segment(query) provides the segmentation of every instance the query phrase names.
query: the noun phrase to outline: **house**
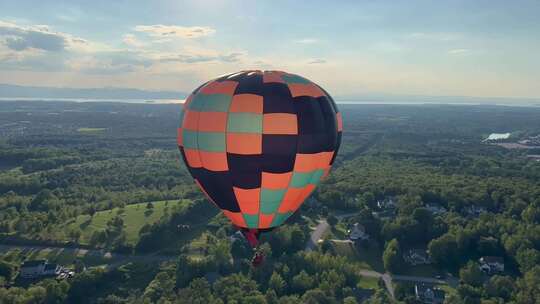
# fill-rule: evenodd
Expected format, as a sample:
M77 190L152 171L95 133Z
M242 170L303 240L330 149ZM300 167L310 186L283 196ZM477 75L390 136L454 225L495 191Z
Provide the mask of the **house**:
M21 277L26 278L36 278L42 275L44 269L48 261L44 260L28 260L30 261L26 261L21 265L20 269L20 273Z
M387 210L379 211L373 211L372 214L373 216L382 220L390 219L395 218L396 214L396 209L385 209Z
M33 279L44 276L56 276L60 275L63 271L63 267L57 264L53 263L48 263L47 260L29 260L31 261L26 261L21 265L20 269L20 273L21 277L29 279Z
M245 240L245 238L241 231L239 230L238 230L233 234L229 237L229 238L231 242L232 243L238 240Z
M55 276L59 275L62 271L62 267L59 265L51 263L46 263L41 275L44 276Z
M365 231L365 227L362 225L358 223L355 223L352 227L352 228L347 231L349 235L349 239L353 241L360 240L369 240L369 236Z
M480 265L480 270L489 274L504 272L504 260L502 257L492 256L484 256L479 259Z
M424 303L431 304L436 304L443 303L445 298L445 293L443 290L438 288L433 285L424 283L419 283L415 285L415 295L417 299Z
M442 206L438 204L427 204L425 208L430 211L433 215L438 216L436 215L441 215L447 212L447 209Z
M390 198L386 198L383 200L377 200L377 207L382 210L387 209L392 209L396 208L396 204L395 200L391 197Z
M420 249L409 249L403 256L404 260L411 265L415 266L418 265L427 264L431 264L431 260L426 250Z

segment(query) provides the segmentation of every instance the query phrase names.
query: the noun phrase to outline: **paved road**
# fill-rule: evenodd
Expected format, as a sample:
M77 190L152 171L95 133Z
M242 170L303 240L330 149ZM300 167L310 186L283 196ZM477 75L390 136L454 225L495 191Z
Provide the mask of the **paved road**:
M446 284L453 287L457 286L458 282L457 278L449 277L443 280L438 279L429 277L412 276L402 275L398 275L387 273L380 273L375 271L369 270L360 270L360 273L362 276L376 278L383 278L386 288L392 297L394 299L394 288L391 281L399 281L418 282L434 284Z
M311 234L311 235L306 244L305 250L308 251L313 251L318 243L318 242L329 228L330 227L326 220L327 219L323 219L318 221L319 223L316 227ZM358 212L353 212L355 213L345 213L347 214L336 215L337 220L342 220L345 218L353 216L358 214Z
M76 256L82 257L85 256L94 256L109 260L111 263L106 264L106 268L115 268L129 262L161 262L171 260L175 260L178 256L168 256L151 254L145 255L130 255L114 253L103 250L91 250L79 248L50 247L44 246L7 245L0 245L0 252L6 252L10 250L17 249L24 251L33 251L40 250L59 251L57 250L68 252Z
M398 281L404 281L419 282L435 284L448 284L450 285L447 281L434 278L426 277L413 276L401 275L392 275L392 279Z
M364 276L378 278L382 278L385 284L385 286L392 298L394 298L394 289L392 281L401 281L420 282L436 284L447 284L451 286L457 286L458 282L457 278L450 277L444 280L441 280L429 277L410 276L402 275L393 275L389 273L381 273L369 270L361 270L360 274ZM330 227L326 220L319 220L319 223L313 231L306 244L305 251L313 251L324 234ZM335 216L339 220L359 214L357 213L348 213ZM331 240L335 242L352 242L349 240Z

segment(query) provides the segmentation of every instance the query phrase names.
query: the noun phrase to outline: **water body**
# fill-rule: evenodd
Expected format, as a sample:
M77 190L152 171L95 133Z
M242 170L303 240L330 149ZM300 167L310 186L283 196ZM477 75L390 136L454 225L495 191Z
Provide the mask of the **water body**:
M53 101L76 102L110 102L133 103L161 104L167 104L184 103L185 99L98 99L76 98L16 98L8 97L10 98L0 97L0 101Z
M443 99L439 101L425 101L421 100L417 101L400 101L360 100L356 101L346 100L336 100L336 104L365 105L436 105L475 106L504 106L527 107L540 107L540 103L530 102L477 102L455 101L447 101ZM184 103L185 99L118 99L76 98L30 98L0 97L0 101L55 101L78 102L111 102L134 103L159 104L167 104Z

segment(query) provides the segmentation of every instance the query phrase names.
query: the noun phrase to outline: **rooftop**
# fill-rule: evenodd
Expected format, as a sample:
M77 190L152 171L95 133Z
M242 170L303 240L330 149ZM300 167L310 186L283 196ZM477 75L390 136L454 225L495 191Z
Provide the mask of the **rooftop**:
M480 261L486 263L497 263L504 264L504 259L502 257L492 256L485 256L480 258Z
M56 270L58 266L57 264L46 264L44 268L45 271L50 270Z
M34 267L46 264L47 262L47 260L43 260L45 259L41 260L33 260L25 261L22 265L21 267L23 268L26 267Z

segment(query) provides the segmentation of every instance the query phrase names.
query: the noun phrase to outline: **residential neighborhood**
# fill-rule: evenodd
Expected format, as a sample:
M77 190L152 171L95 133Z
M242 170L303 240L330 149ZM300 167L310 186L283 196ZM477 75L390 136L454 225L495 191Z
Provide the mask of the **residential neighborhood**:
M431 264L431 260L427 251L423 249L410 249L403 254L403 259L409 264L413 266L427 264Z
M369 235L367 234L364 226L358 223L353 223L352 228L347 231L350 240L355 241L359 240L361 241L365 241L369 240Z
M439 204L433 203L431 204L426 204L425 208L430 211L433 215L437 216L444 215L447 211L447 209L441 205Z
M391 197L389 197L382 200L377 200L377 207L382 210L388 209L392 209L396 208L396 202L395 198Z
M27 279L35 279L43 277L52 277L63 278L72 277L74 274L74 272L63 267L55 263L50 263L44 259L38 260L29 260L22 263L20 267L20 277Z
M478 267L484 272L490 275L499 273L504 272L505 267L504 260L502 257L492 256L484 256L479 259L480 266Z
M443 303L445 299L445 293L443 289L438 288L431 284L423 283L419 283L415 285L415 295L417 299L423 303L430 304L436 304Z

